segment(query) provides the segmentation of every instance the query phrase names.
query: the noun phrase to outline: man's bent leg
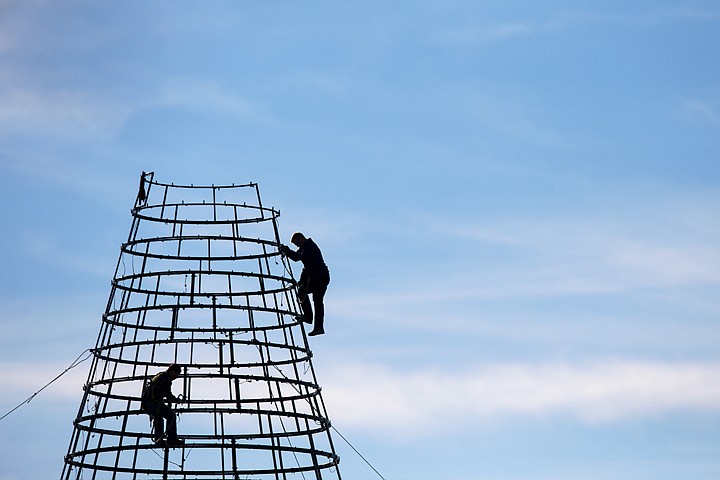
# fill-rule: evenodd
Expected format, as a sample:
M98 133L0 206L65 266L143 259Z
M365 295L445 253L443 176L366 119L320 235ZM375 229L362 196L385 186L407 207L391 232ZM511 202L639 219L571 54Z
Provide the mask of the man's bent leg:
M153 440L156 441L160 440L164 434L164 422L163 418L158 411L155 411L153 417L153 428L154 426Z
M312 323L313 315L313 311L311 302L309 296L307 279L303 282L299 283L298 290L298 298L301 304L301 308L303 312L303 321L307 323Z
M172 440L177 438L177 427L175 414L171 408L164 404L161 404L159 410L159 414L158 416L167 420L167 436L168 440Z

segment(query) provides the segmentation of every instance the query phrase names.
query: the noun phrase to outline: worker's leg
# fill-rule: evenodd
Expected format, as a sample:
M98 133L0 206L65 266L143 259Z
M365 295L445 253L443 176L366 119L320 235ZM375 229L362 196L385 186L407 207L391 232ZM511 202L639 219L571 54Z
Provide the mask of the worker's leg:
M314 327L310 335L318 335L324 333L324 298L329 282L329 278L321 278L319 279L314 279L313 289L312 293L315 310L314 321Z
M312 323L313 315L313 310L308 290L309 290L309 278L301 278L298 284L298 298L300 302L303 313L303 320L307 323Z
M177 430L176 419L174 411L169 407L163 403L160 403L158 410L159 416L161 423L163 418L167 421L167 437L170 441L177 438Z
M164 434L164 420L159 412L159 408L156 406L154 407L152 416L153 422L153 430L154 428L153 436L153 440L156 441L160 440Z

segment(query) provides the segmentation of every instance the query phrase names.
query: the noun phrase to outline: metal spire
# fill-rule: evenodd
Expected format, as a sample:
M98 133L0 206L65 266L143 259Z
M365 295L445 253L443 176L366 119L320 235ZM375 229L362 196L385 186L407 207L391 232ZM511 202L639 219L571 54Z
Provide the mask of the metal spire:
M303 324L294 318L299 312L292 271L279 252L278 211L262 205L257 184L210 186L177 185L155 182L153 173L143 172L128 239L122 246L91 364L60 480L121 479L341 479L327 415L312 362L312 355ZM173 392L183 400L172 406L178 416L178 434L185 444L176 448L158 447L152 442L149 418L141 409L140 397L144 381L173 363L181 365L184 374L173 383Z

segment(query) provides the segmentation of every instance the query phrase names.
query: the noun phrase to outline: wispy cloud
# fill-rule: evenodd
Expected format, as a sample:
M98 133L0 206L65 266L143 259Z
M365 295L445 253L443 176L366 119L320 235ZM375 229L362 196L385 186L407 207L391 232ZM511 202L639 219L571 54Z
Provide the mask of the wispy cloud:
M638 328L631 335L638 344L644 319L650 314L650 304L664 305L699 320L720 312L720 304L704 292L720 283L720 232L715 221L718 201L711 194L684 196L675 191L673 200L654 195L648 202L651 204L621 201L622 207L610 207L617 214L586 213L581 220L571 215L564 218L549 215L546 218L488 218L475 220L427 216L406 221L392 239L398 246L413 242L407 232L423 232L422 252L426 266L408 265L401 254L378 265L354 265L355 257L344 252L333 252L342 263L346 256L350 263L340 267L372 269L375 279L360 291L343 289L341 276L325 300L333 316L355 320L360 318L375 325L390 325L415 330L441 330L451 328L459 331L493 333L486 330L497 328L498 318L503 318L508 331L500 332L504 336L516 336L518 326L543 320L565 330L565 325L592 325L627 319L627 328ZM345 225L344 232L353 238L374 238L375 232L387 232L398 225L386 226L370 219L363 225ZM604 298L604 305L624 305L622 311L611 311L596 302ZM482 316L495 315L495 327L482 322ZM536 334L526 327L519 328L526 332L525 339ZM682 336L692 335L688 330L680 332Z
M72 271L95 275L99 277L109 278L112 274L114 265L114 261L107 258L91 258L86 251L81 251L69 252L60 247L53 239L35 232L24 232L23 250L22 253L42 264L59 267L67 271Z
M45 137L65 136L70 135L86 137L90 134L103 138L115 132L134 107L121 99L104 96L101 92L65 90L29 85L21 79L10 79L6 76L0 79L0 96L4 97L0 110L0 124L5 135L12 133L42 132Z
M200 108L216 112L245 115L249 110L248 102L207 80L156 74L150 69L135 71L129 64L137 59L126 59L114 49L118 43L125 41L132 24L140 20L131 9L120 9L117 13L124 21L104 22L105 18L93 20L91 16L77 16L72 9L62 13L66 18L49 15L46 2L10 2L8 6L0 5L7 13L0 16L0 52L8 52L0 61L0 125L3 135L34 133L47 138L111 139L132 115L144 109L160 106L176 106ZM162 22L149 31L142 31L146 35L156 35L168 26ZM36 60L44 57L65 59L61 62ZM115 81L115 77L124 67L128 69L121 74L121 80ZM113 54L119 54L113 63L105 63ZM97 59L87 62L85 56Z
M222 89L217 85L211 82L187 78L173 77L160 81L159 97L153 105L160 106L175 106L190 107L209 110L241 116L246 116L254 111L250 102L234 93Z
M445 224L437 223L437 228L453 238L461 246L465 240L492 251L500 246L509 256L520 255L529 268L509 267L499 272L502 277L524 290L535 285L540 293L618 292L641 288L662 288L683 285L720 282L720 249L717 244L719 232L706 228L713 222L714 214L710 207L687 216L677 213L680 203L666 206L669 210L651 217L642 217L640 212L644 207L635 205L639 212L626 211L614 218L556 219L522 220L483 225L470 223Z
M667 9L653 7L645 11L627 12L619 13L613 10L599 8L592 10L569 9L550 11L548 15L542 17L531 12L507 22L466 24L437 31L431 38L433 42L458 46L475 46L537 35L553 34L571 29L584 28L595 26L614 25L641 26L687 20L693 21L716 22L720 20L720 11L715 6L705 7L686 5Z
M330 412L337 424L344 427L404 435L451 433L454 429L472 428L484 423L495 423L520 418L543 418L568 417L584 423L595 424L658 416L677 411L720 411L720 362L690 363L674 363L609 360L574 365L562 363L530 364L517 363L481 365L461 371L401 371L382 366L354 365L338 365L323 375L323 393Z
M720 115L718 112L718 105L710 100L693 98L694 99L687 99L682 102L679 109L679 114L682 119L694 122L699 122L712 127L716 127L720 126Z
M664 10L652 11L634 16L630 16L630 18L638 18L653 22L664 22L676 20L687 20L713 22L720 21L720 10L715 3L708 2L702 3L689 3L672 7Z
M334 363L333 367L320 369L324 399L331 417L338 427L398 436L441 435L479 426L523 419L565 418L592 425L667 415L674 412L717 412L720 408L720 361L671 363L613 359L605 361L599 360L577 364L557 363L532 364L510 363L471 366L462 371L419 370L403 371L380 365ZM27 398L68 366L55 363L23 364L5 362L0 364L0 379L6 401ZM79 401L88 370L82 365L66 374L43 393L43 397L59 401Z
M69 364L62 364L58 362L45 361L31 364L11 362L0 362L1 371L0 376L0 382L3 386L3 402L24 400L39 390L70 366ZM79 402L82 397L82 386L87 378L90 363L86 362L69 371L42 392L42 397L62 401L68 401L73 400Z
M524 17L518 17L514 21L490 23L479 23L441 30L430 38L435 42L458 46L474 46L493 43L528 36L553 33L587 24L612 21L615 17L607 14L565 10L556 12L548 17L542 18L529 14Z
M118 179L115 171L101 171L105 166L96 161L84 159L56 157L53 153L46 156L38 154L19 153L4 158L0 166L0 170L4 169L16 172L29 177L50 183L54 186L85 196L93 197L93 201L105 201L114 208L117 208L115 199L132 200L132 188L134 188L135 178L131 178L132 184L128 185L126 178Z
M538 222L497 229L469 226L449 227L445 235L454 235L454 240L443 236L445 243L455 245L458 251L477 251L498 252L494 261L481 270L470 268L445 271L434 269L432 278L412 279L395 279L396 286L390 292L383 283L384 291L344 297L337 307L347 307L348 312L357 311L361 305L375 305L377 310L390 314L403 305L448 301L529 298L595 294L622 294L644 289L660 290L685 286L716 284L720 281L720 249L713 238L677 242L669 239L649 238L610 231L602 226L577 223Z
M223 90L211 82L176 78L150 80L150 84L143 86L144 94L140 95L127 91L109 91L102 85L89 86L80 90L38 84L25 78L26 74L7 72L0 75L0 95L3 99L0 109L0 124L5 134L34 132L50 138L61 136L79 136L99 140L112 138L132 116L147 109L161 107L185 107L240 116L247 116L254 112L247 101L233 93Z

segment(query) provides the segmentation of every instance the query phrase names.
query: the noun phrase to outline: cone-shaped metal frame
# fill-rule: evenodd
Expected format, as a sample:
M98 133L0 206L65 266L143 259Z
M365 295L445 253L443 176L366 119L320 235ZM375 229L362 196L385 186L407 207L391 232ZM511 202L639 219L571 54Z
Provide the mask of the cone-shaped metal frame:
M304 327L295 317L299 311L291 268L279 253L278 210L262 207L257 184L218 186L173 185L155 182L153 173L143 173L128 240L123 244L102 324L60 480L122 479L341 479L327 415L320 392ZM183 446L171 448L155 446L148 415L141 410L140 397L144 381L175 363L180 365L184 373L173 383L173 391L182 401L173 405Z

